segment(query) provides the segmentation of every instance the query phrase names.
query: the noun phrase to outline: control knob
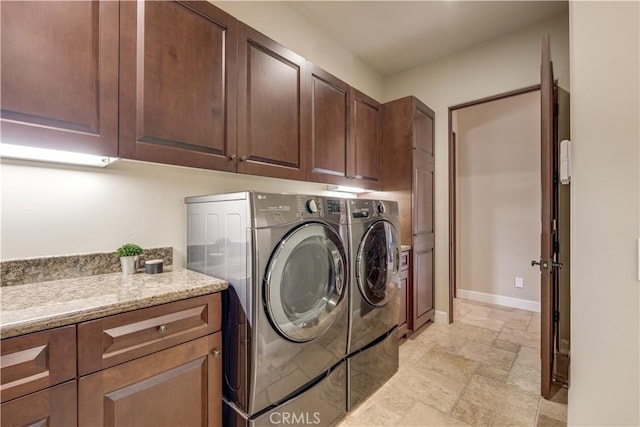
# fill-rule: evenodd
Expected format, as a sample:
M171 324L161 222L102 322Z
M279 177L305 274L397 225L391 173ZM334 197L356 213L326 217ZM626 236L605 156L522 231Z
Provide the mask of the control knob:
M380 202L377 207L377 210L379 214L384 214L386 210L385 205L381 202Z
M313 199L307 200L306 207L309 213L317 213L318 211L318 207L316 201Z

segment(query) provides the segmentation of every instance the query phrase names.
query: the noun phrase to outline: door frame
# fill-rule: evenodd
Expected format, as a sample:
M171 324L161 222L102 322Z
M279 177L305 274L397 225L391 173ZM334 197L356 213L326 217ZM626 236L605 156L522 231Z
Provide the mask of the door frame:
M456 242L457 234L456 226L457 216L456 190L457 186L457 180L456 159L457 155L456 144L456 139L452 128L453 122L453 111L485 103L499 100L532 92L541 90L541 84L534 85L511 91L448 107L448 161L449 181L448 185L449 207L449 300L448 323L450 324L454 322L453 304L453 300L456 294L456 286L457 276L456 272L457 260L456 254L457 248Z

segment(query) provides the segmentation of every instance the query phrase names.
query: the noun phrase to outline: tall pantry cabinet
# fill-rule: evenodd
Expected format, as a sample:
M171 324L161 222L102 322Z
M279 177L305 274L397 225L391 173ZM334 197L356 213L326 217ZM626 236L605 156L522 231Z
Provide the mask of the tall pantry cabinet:
M412 312L408 316L408 330L413 331L418 329L434 317L434 142L434 112L415 97L405 97L382 105L383 172L384 196L399 201L401 233L401 244L412 245L412 270L411 279L407 291L408 309Z

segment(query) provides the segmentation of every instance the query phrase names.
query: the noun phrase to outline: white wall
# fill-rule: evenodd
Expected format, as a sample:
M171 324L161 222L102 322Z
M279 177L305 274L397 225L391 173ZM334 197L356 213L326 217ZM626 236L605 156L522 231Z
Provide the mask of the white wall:
M384 101L386 101L413 94L435 111L435 196L436 200L435 213L435 280L436 310L448 312L449 253L448 232L448 152L447 121L448 107L534 85L540 83L541 36L550 33L555 73L561 87L569 90L569 58L568 15L563 14L553 19L479 45L475 47L396 75L386 80Z
M381 101L383 96L383 79L360 59L329 36L284 2L278 1L209 1L241 21L266 35L356 88L370 96Z
M637 277L637 240L640 236L640 83L640 4L636 2L576 2L570 2L571 74L571 128L573 156L571 255L571 384L569 390L568 425L640 425L640 326L640 284Z
M185 196L247 190L334 195L346 194L326 191L326 185L186 168L130 161L121 161L105 169L63 166L3 160L0 172L2 183L1 260L113 251L124 243L132 241L144 247L173 246L175 265L184 265L186 245L186 209L183 201Z
M540 218L541 200L540 181L540 91L520 95L456 110L457 159L458 209L457 244L458 290L472 291L536 302L540 302L539 271L531 267L530 260L539 258ZM524 288L514 288L514 279L517 275L524 279Z

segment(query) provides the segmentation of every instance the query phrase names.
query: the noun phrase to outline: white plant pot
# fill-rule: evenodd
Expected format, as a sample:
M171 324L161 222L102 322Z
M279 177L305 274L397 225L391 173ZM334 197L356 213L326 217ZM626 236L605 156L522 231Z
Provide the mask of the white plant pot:
M122 271L124 275L130 275L136 273L138 267L139 259L139 255L135 255L137 256L132 256L120 257L121 267L122 265Z

